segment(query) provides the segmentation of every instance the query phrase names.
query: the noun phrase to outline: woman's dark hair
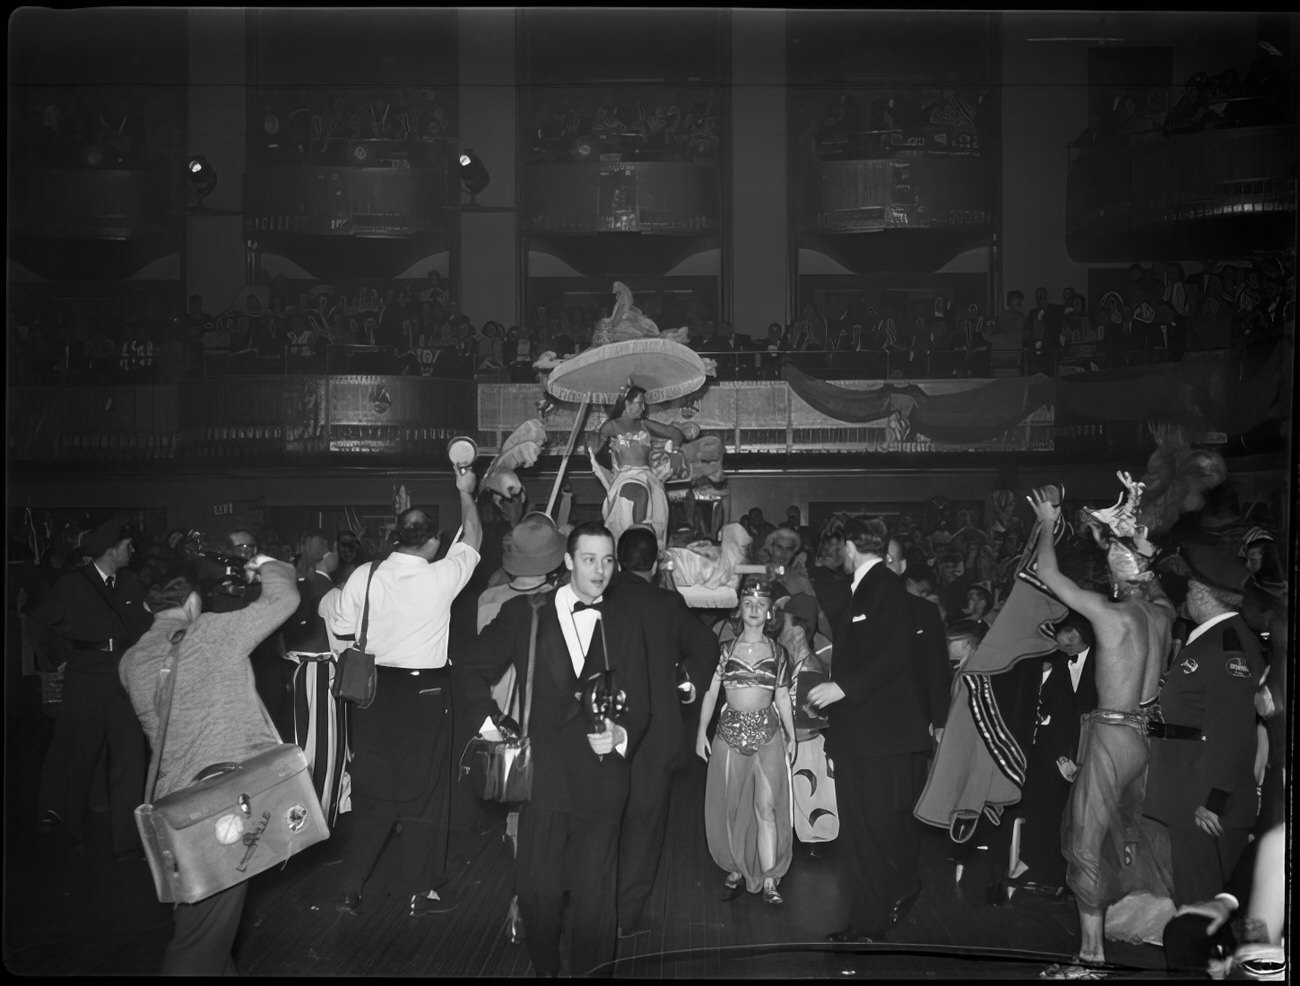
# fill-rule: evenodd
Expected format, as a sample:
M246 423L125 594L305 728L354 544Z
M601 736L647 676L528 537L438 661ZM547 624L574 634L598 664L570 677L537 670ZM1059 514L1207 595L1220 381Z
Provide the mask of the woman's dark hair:
M638 396L645 396L646 389L634 384L627 386L611 408L607 416L607 420L615 420L622 417L628 402Z

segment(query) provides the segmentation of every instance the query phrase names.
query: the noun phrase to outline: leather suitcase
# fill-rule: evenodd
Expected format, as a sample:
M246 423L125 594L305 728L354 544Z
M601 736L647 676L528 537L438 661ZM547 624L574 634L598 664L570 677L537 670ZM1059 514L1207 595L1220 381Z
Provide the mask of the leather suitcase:
M305 753L295 744L281 744L242 763L219 764L203 772L198 781L153 803L138 806L134 814L161 903L195 903L286 861L292 855L328 837L329 830L312 782Z

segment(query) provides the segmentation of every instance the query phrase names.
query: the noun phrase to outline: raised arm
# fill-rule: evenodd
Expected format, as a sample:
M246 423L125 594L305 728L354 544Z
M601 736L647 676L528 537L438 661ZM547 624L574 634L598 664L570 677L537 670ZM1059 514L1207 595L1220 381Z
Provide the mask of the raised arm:
M473 495L477 481L473 471L468 469L464 472L457 475L456 481L461 507L462 542L476 551L480 550L483 535L481 520Z
M1026 497L1039 521L1036 576L1050 589L1057 599L1095 623L1096 619L1105 615L1106 598L1099 593L1083 589L1060 571L1054 545L1054 530L1061 511L1060 504L1052 501L1045 489L1035 489Z
M678 449L685 442L685 436L683 432L674 426L661 423L648 418L642 418L643 422L650 434L659 437L672 441Z

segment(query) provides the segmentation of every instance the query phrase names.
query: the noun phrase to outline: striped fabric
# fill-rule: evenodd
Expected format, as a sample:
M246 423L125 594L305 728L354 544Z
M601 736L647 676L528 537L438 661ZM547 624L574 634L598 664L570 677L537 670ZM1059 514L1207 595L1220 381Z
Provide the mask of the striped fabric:
M310 660L290 654L288 658L299 663L293 674L293 704L295 741L305 752L312 775L313 783L328 821L333 826L338 815L351 810L350 777L346 769L350 754L348 743L348 715L346 705L336 700L330 692L337 665L333 657L327 660Z

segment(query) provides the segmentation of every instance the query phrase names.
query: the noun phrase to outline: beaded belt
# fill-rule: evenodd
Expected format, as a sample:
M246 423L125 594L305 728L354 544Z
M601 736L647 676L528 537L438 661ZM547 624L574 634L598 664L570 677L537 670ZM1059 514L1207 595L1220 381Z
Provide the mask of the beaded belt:
M772 739L780 727L779 717L772 705L763 710L749 711L737 710L725 705L720 715L717 732L730 747L745 755L751 755Z

